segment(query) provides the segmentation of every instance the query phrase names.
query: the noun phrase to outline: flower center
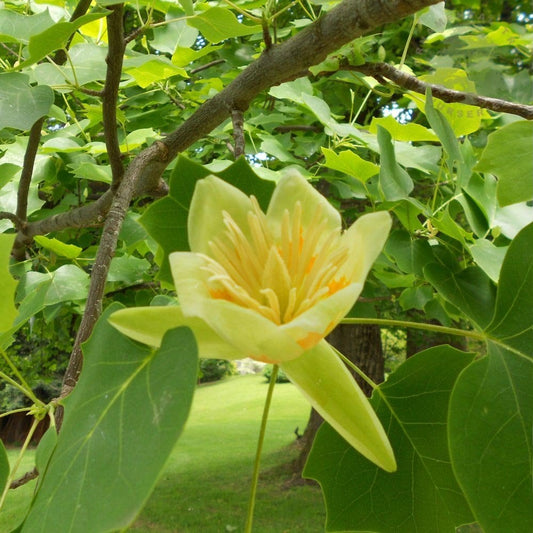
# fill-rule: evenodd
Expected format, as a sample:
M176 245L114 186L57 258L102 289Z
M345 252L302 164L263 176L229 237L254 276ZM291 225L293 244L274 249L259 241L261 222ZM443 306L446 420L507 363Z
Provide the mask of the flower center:
M211 255L205 268L209 273L208 283L211 296L218 299L223 299L257 311L277 324L286 323L315 305L318 301L331 295L348 285L346 278L338 275L348 256L348 249L342 245L339 232L326 230L326 220L321 215L321 210L317 209L308 227L302 228L302 205L298 200L291 215L286 209L282 216L280 236L276 240L268 228L265 214L261 210L256 199L251 196L253 210L248 213L246 232L241 229L227 212L223 212L225 229L221 238L210 241Z

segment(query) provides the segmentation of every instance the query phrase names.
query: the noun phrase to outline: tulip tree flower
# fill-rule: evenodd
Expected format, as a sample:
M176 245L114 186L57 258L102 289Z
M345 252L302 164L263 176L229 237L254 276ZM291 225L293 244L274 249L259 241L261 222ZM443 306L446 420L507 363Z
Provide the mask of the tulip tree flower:
M178 306L125 309L114 313L110 320L117 329L134 339L158 347L166 330L183 325L190 327L196 336L200 357L234 359L249 357L259 361L278 364L327 422L359 452L387 471L395 471L396 463L387 436L368 401L334 350L324 339L348 312L361 292L368 272L385 243L391 225L389 213L379 212L363 215L348 229L342 233L340 214L299 174L288 174L281 178L275 189L266 213L262 212L256 200L218 178L210 176L198 182L191 202L188 223L188 235L191 252L173 252L169 258L179 302Z

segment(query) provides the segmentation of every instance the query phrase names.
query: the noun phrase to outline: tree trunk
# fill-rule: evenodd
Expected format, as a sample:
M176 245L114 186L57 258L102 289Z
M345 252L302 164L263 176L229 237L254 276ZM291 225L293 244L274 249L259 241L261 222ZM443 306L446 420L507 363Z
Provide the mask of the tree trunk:
M327 340L344 355L355 364L376 383L382 382L384 377L384 359L379 326L371 325L359 325L341 324L328 336ZM323 420L321 416L312 408L307 426L299 442L300 446L300 452L293 464L293 472L296 479L301 479L302 472L317 431ZM355 374L356 380L366 395L370 396L372 390L370 386Z

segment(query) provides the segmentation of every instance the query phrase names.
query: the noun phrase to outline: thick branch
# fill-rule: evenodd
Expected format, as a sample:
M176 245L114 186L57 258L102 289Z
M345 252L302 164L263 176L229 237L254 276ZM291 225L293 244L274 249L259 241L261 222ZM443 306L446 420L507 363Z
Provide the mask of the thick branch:
M449 103L457 102L491 110L497 112L504 112L520 116L529 120L533 120L533 106L514 103L499 99L481 96L451 89L438 85L431 84L420 81L416 77L397 69L389 64L383 63L375 63L356 66L349 66L349 70L353 70L381 79L386 78L401 87L421 94L425 94L427 88L430 88L433 96Z
M110 6L112 13L107 17L108 41L108 54L106 58L107 67L102 106L105 142L112 172L112 189L115 190L121 182L124 172L117 132L117 111L116 107L118 95L118 90L121 77L124 51L123 12L123 4Z
M244 123L243 118L243 112L239 110L233 110L231 114L232 122L233 126L234 148L234 156L236 160L242 155L244 155L245 151Z
M27 217L28 196L34 167L35 160L41 137L41 131L44 120L44 116L35 122L30 131L23 164L17 195L17 205L16 216L22 221L26 221Z
M77 335L73 349L64 378L61 396L67 395L77 382L82 365L82 358L81 345L89 336L101 313L105 285L111 261L115 253L119 232L133 196L136 190L136 184L146 166L154 159L165 159L165 147L160 143L155 143L135 158L129 166L122 181L113 197L106 219L91 276L91 283L85 310ZM61 422L61 415L59 415L58 426Z

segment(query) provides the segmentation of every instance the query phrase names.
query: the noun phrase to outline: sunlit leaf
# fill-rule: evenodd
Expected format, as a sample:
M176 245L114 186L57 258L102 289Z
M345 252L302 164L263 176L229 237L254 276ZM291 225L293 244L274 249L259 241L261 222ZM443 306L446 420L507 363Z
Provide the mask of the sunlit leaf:
M471 361L474 356L443 345L420 353L407 360L374 394L371 401L388 434L398 462L398 471L392 475L383 472L359 455L328 426L323 424L315 440L304 474L320 482L325 498L327 510L327 531L411 533L417 531L454 532L457 525L472 521L472 516L455 478L450 461L447 442L447 422L449 398L458 375Z
M125 528L132 522L151 492L168 456L181 432L189 411L197 377L197 352L193 334L186 328L173 329L166 334L161 349L152 351L136 344L119 333L107 323L108 314L120 307L116 304L105 312L84 348L85 362L77 387L65 401L65 417L54 452L22 530L29 532L65 531L66 526L70 532L103 532Z
M218 7L212 7L206 11L193 17L186 19L189 25L200 30L204 37L212 43L217 43L226 39L233 37L248 35L263 31L260 25L248 25L239 23L236 17L230 10Z
M35 242L42 247L47 249L59 256L68 258L69 259L73 259L79 256L82 251L82 248L71 244L66 244L55 238L50 238L38 235L34 237Z
M351 176L364 183L371 177L379 173L379 166L363 159L353 152L347 150L336 153L332 150L323 147L322 151L326 158L324 165L328 168L342 172Z

